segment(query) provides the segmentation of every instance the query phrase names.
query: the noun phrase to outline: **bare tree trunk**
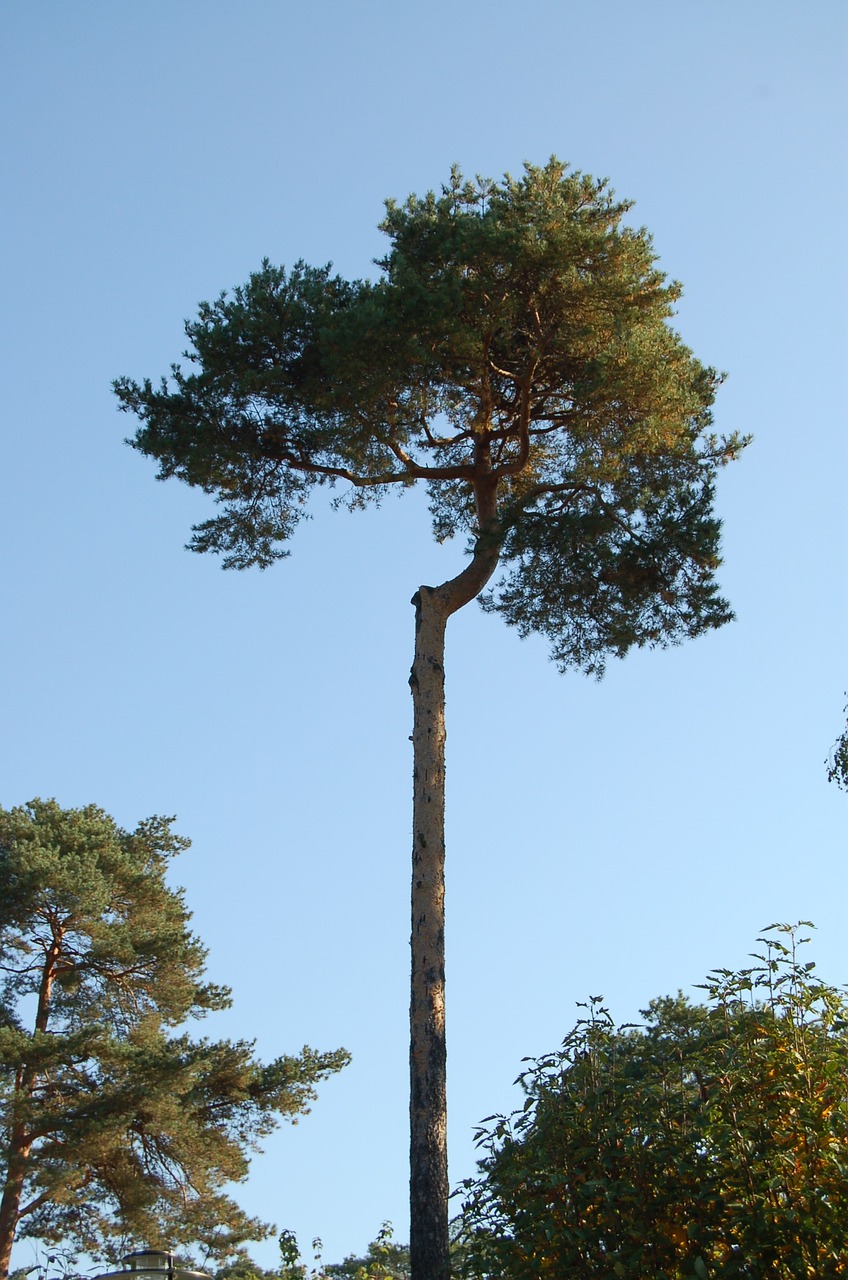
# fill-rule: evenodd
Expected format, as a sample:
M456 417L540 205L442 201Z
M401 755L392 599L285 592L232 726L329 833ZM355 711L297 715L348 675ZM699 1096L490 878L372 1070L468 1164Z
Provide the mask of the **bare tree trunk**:
M412 1280L450 1280L448 1194L445 1005L445 913L444 890L445 836L445 692L444 655L447 618L479 594L497 566L495 483L486 476L476 488L480 536L471 562L459 576L435 588L422 586L413 598L416 613L415 654L409 681L413 699L413 839L411 924L410 1077L410 1259Z
M449 1272L445 1004L444 866L445 746L444 645L447 614L435 591L423 586L413 599L416 610L415 656L410 677L414 709L414 769L410 1035L410 1249L413 1280L448 1280Z
M10 1137L7 1152L6 1174L0 1206L0 1280L7 1280L16 1231L21 1216L20 1205L29 1165L32 1143L32 1139L25 1122L21 1117L22 1109L33 1093L37 1079L37 1072L31 1065L23 1064L18 1071L15 1084ZM40 983L35 1022L35 1032L47 1033L51 998L57 963L63 949L64 931L58 923L53 927L53 941L46 953Z
M7 1172L0 1207L0 1280L6 1280L9 1274L12 1249L20 1214L20 1204L29 1161L30 1144L27 1139L23 1124L14 1124L7 1156Z

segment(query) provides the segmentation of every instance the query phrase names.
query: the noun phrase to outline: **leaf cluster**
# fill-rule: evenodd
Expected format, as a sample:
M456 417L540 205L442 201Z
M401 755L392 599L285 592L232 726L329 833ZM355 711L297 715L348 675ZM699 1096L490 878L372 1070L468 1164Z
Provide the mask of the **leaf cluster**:
M846 727L836 741L832 749L831 754L827 762L827 771L828 781L835 782L842 790L848 790L848 723Z
M639 1027L617 1027L597 998L557 1052L530 1062L520 1078L527 1096L523 1108L511 1116L489 1117L477 1135L485 1154L478 1179L465 1184L464 1227L469 1275L513 1278L568 1275L576 1278L650 1275L662 1280L719 1277L834 1277L848 1273L845 1226L848 1200L848 1003L845 992L816 980L812 964L799 961L796 930L772 925L755 966L738 972L716 970L706 982L707 1003L696 1005L680 996L652 1001Z

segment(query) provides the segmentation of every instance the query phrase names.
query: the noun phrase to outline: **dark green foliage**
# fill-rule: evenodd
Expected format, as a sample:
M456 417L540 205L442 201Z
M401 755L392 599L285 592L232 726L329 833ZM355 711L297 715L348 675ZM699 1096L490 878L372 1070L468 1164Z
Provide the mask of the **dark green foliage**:
M0 1015L0 1130L3 1146L3 1233L6 1246L14 1235L64 1243L112 1260L130 1245L200 1245L210 1256L225 1257L271 1229L240 1211L224 1187L247 1175L249 1151L285 1117L307 1110L317 1082L345 1064L345 1051L321 1055L311 1050L262 1065L249 1043L195 1039L181 1029L185 1022L230 1005L229 991L204 981L205 948L191 932L183 894L165 883L169 863L190 842L172 833L170 819L151 818L128 833L96 806L64 811L53 801L33 800L28 806L0 812L0 971L4 974Z
M835 743L830 757L827 762L828 781L836 782L841 789L848 790L848 724L845 729Z
M538 631L549 636L554 658L562 668L574 663L600 675L605 654L623 657L633 646L653 645L698 635L708 618L714 627L733 618L729 609L719 597L712 570L718 565L717 555L703 557L704 547L718 548L719 523L712 514L712 484L694 484L663 492L659 485L652 496L620 486L617 510L611 501L607 509L596 493L572 494L560 503L550 498L543 509L528 511L507 533L502 559L519 564L501 587L483 597L484 608L502 611L524 636Z
M632 646L665 644L722 624L731 616L713 578L719 562L719 525L712 512L714 474L745 442L711 436L711 406L720 377L695 359L669 325L680 289L658 270L649 234L624 224L629 207L598 181L552 160L514 180L466 182L456 170L443 193L388 206L383 228L391 241L377 282L347 281L299 262L290 273L265 263L246 285L202 308L187 330L191 373L174 366L172 382L116 382L121 407L142 419L132 444L159 461L159 477L175 476L212 494L223 512L195 529L194 550L220 552L226 566L266 565L282 554L315 484L346 482L344 500L355 506L422 479L429 487L435 534L439 539L460 533L497 547L506 572L484 601L522 631L548 635L556 662L601 672L607 654L624 655Z
M661 1280L833 1277L848 1274L848 1001L844 992L819 982L797 957L795 931L780 927L788 943L770 934L758 966L736 973L720 969L707 982L708 1004L694 1006L681 997L656 1000L644 1012L645 1026L617 1028L596 999L557 1052L532 1062L520 1078L528 1095L525 1107L511 1117L492 1117L478 1136L487 1153L478 1181L466 1184L465 1237L470 1275L525 1280L568 1275L576 1280L649 1275Z

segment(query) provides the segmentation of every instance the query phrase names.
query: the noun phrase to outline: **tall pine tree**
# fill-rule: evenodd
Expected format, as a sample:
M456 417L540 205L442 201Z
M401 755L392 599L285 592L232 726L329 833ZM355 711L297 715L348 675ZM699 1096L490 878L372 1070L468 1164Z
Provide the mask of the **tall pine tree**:
M223 1188L247 1175L249 1151L283 1117L303 1112L315 1094L315 1084L347 1062L344 1050L323 1054L309 1050L262 1065L249 1043L190 1038L181 1025L230 1004L229 990L204 981L205 948L191 931L183 893L165 883L170 860L190 843L172 832L170 819L150 818L128 833L96 806L64 811L55 801L34 800L27 806L0 812L0 1129L2 1136L0 1211L0 1276L6 1277L15 1236L61 1242L110 1259L130 1245L200 1244L208 1256L224 1258L238 1252L243 1241L266 1236L271 1227L247 1216Z
M544 633L558 665L600 673L608 655L624 656L634 646L671 644L726 623L732 615L716 586L720 528L712 507L716 471L739 452L745 441L711 434L711 405L721 377L696 359L669 324L680 289L659 271L649 235L625 224L629 204L617 200L607 185L553 160L517 179L465 181L457 170L441 193L388 205L383 228L391 242L377 281L350 281L298 262L290 272L265 262L243 287L201 306L198 319L187 324L189 372L174 366L172 382L116 382L120 405L142 419L132 444L159 462L161 479L174 476L213 495L221 512L196 528L192 549L222 553L225 567L265 566L282 555L314 485L345 485L342 497L354 508L399 486L427 485L437 539L466 535L470 559L454 579L415 592L416 634L412 672L414 767L411 1035L411 1255L413 1280L446 1280L449 1272L446 1137L444 989L444 647L447 619L491 585L481 602L524 633Z

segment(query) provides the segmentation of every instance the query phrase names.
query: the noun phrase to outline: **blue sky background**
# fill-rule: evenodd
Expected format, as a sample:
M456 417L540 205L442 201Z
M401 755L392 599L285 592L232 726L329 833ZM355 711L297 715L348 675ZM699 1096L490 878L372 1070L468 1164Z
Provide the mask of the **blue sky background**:
M763 925L805 917L819 925L813 954L829 981L847 981L845 838L848 798L826 783L824 759L841 726L848 674L845 646L846 66L848 11L841 0L677 2L438 0L425 4L201 0L10 0L0 18L3 119L2 568L0 804L53 794L66 806L97 802L127 827L152 812L172 813L195 845L176 865L216 978L233 985L235 1006L208 1029L253 1038L266 1058L310 1044L351 1049L354 1065L325 1086L311 1116L272 1138L238 1196L248 1210L324 1243L328 1260L364 1247L386 1217L406 1237L406 1079L412 592L457 570L462 549L434 545L419 494L355 516L318 505L281 566L237 575L182 550L191 523L210 514L203 495L153 481L154 466L121 443L134 424L116 413L111 378L163 374L183 349L182 323L202 300L243 281L261 260L327 262L351 277L373 274L383 199L439 186L453 164L494 177L556 154L637 201L632 217L652 231L663 269L686 286L677 325L700 359L730 373L717 404L718 429L753 431L756 443L720 478L719 507L725 522L723 585L739 616L732 627L676 650L638 654L612 666L603 683L556 673L540 641L523 641L472 605L450 623L448 642L448 1008L451 1177L474 1170L473 1124L514 1104L521 1057L555 1048L588 994L603 992L616 1015L628 1019L653 996L692 986L714 965L741 966ZM273 1243L255 1251L267 1266L276 1260Z

